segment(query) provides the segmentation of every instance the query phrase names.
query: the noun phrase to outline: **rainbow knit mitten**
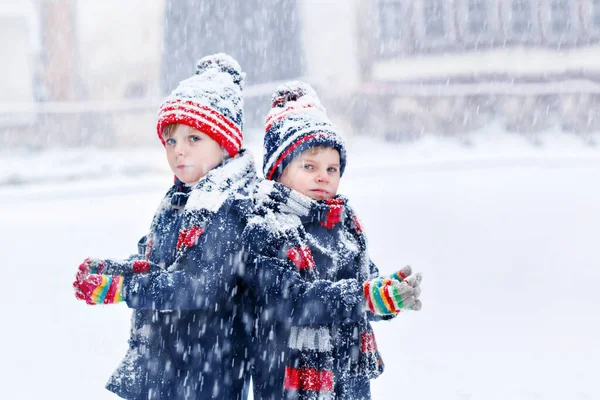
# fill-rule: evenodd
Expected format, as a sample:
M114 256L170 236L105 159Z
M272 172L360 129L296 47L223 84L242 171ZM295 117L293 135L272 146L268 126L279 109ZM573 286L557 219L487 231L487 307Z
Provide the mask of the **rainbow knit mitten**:
M107 275L90 274L80 282L75 281L74 285L76 289L76 297L81 300L85 300L87 304L93 305L102 304L111 304L120 302L124 300L122 296L124 277L116 275L115 276Z
M415 295L415 289L406 281L401 282L395 279L385 278L377 278L368 280L363 283L363 291L367 308L375 314L381 316L394 315L404 309L412 309L417 303L417 299Z
M127 260L123 261L119 260L86 258L78 268L73 286L75 290L75 295L77 299L84 300L89 304L107 304L121 301L119 291L124 277L140 273L147 273L157 266L145 260ZM96 286L101 287L98 291L94 293ZM97 277L92 279L91 276Z
M412 269L410 266L406 266L390 275L389 278L397 280L401 282L408 278L408 277L412 275Z
M399 270L389 276L390 279L408 283L412 287L415 289L414 296L416 300L414 305L411 308L411 310L418 311L421 307L421 303L419 297L421 293L421 289L420 285L422 280L422 274L418 272L414 274L412 272L412 268L409 266L405 266Z

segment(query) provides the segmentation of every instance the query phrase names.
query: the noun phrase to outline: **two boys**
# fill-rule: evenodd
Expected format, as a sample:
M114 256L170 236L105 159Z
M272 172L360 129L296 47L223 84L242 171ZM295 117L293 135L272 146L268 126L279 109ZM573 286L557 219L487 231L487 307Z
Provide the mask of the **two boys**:
M107 387L120 396L129 399L196 398L245 399L251 374L254 382L254 399L305 398L370 398L369 381L384 370L369 321L394 317L403 308L419 309L420 275L412 275L407 268L384 280L368 257L366 240L354 211L336 191L347 161L344 142L310 86L295 81L278 89L273 96L273 108L267 119L264 166L265 181L256 179L250 154L242 148L242 101L243 73L235 61L222 54L201 59L196 76L182 82L159 109L158 132L177 180L155 213L144 256L121 262L108 260L83 263L75 283L78 297L93 305L124 301L135 310L129 352ZM119 264L118 274L97 266Z

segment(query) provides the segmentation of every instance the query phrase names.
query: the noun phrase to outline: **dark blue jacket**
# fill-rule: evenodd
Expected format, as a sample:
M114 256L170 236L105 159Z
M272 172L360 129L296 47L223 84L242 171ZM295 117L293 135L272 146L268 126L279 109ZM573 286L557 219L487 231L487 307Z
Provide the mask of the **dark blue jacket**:
M332 228L326 228L320 220L307 215L298 217L306 233L306 240L310 248L319 279L314 281L308 281L301 276L296 265L289 260L288 251L292 242L286 232L286 226L292 226L295 217L278 210L269 215L263 215L259 212L250 218L243 236L244 243L248 251L248 260L246 277L254 309L253 352L253 373L254 399L281 399L284 385L284 376L289 354L288 342L291 326L321 327L331 326L337 339L333 353L338 377L344 376L343 369L360 351L360 338L355 338L359 322L364 315L363 306L362 281L358 276L359 264L362 254L354 237L339 223ZM355 376L347 379L338 379L335 390L337 398L369 398L369 377ZM369 261L369 277L379 276L375 265ZM380 319L369 313L370 321ZM279 209L279 203L274 208Z
M248 338L242 318L242 294L240 273L243 269L242 253L240 237L245 225L247 208L244 200L228 198L205 226L197 241L186 241L184 225L186 197L185 186L177 183L165 197L163 209L155 217L154 232L149 240L147 254L151 262L162 267L159 271L125 277L122 293L128 306L134 309L128 353L107 384L109 390L126 399L245 399L249 381L247 372Z

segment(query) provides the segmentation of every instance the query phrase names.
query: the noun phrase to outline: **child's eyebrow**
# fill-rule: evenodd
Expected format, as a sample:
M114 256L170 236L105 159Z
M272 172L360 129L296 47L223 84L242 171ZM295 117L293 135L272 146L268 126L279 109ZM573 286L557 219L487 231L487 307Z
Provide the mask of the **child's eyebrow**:
M302 163L303 162L318 163L320 162L315 160L309 157L310 156L305 156L301 158ZM328 166L335 166L339 167L340 165L340 163L330 163L332 164L328 164Z

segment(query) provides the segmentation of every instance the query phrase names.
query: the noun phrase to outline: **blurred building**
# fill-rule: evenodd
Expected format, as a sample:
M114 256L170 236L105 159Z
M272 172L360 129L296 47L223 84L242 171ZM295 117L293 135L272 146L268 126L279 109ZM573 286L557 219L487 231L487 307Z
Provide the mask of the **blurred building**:
M360 53L361 75L351 100L353 115L365 116L351 121L360 131L398 138L419 136L424 133L459 134L482 128L491 121L500 121L506 129L531 135L554 126L576 134L600 131L600 116L597 110L600 105L600 0L418 0L409 2L398 0L379 0L359 3L364 20L359 21L360 37L364 38Z
M497 119L508 129L529 134L555 125L577 133L599 130L600 23L600 0L251 0L158 0L150 2L139 0L4 0L0 5L0 49L10 56L0 75L0 132L4 132L3 145L19 142L19 128L35 132L39 146L54 143L92 143L106 145L144 140L153 127L157 102L182 79L192 74L197 58L220 50L234 55L247 73L246 127L260 127L269 106L268 97L277 81L302 77L315 86L334 117L348 129L400 140L428 133L457 134L476 130Z
M36 71L36 62L40 54L39 23L33 3L19 0L5 0L0 5L0 52L3 56L1 65L2 73L0 77L0 102L11 102L16 101L29 102L34 100L34 91Z

